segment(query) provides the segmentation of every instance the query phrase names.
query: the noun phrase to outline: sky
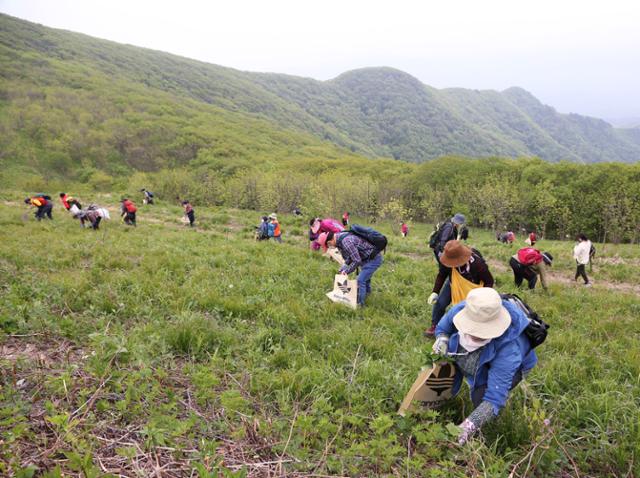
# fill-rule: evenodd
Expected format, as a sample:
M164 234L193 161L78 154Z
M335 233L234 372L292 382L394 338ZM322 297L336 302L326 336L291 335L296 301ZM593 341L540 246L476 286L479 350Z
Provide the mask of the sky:
M543 0L529 1L507 0L385 0L322 0L186 0L174 1L152 0L0 0L0 12L52 27L75 31L110 40L164 51L240 70L283 73L326 80L352 69L373 66L388 66L402 70L435 88L457 87L501 90L519 85L562 113L576 113L611 119L640 117L640 0Z

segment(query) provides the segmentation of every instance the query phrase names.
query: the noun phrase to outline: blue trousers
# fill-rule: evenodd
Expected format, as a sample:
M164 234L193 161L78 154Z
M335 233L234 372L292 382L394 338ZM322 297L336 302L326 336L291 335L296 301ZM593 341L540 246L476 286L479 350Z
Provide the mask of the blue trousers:
M363 263L359 274L357 278L358 288L358 305L364 306L366 297L371 291L371 278L377 269L381 266L383 261L382 254L379 253L372 259Z
M449 306L452 300L451 297L451 287L450 280L451 279L447 278L444 283L442 288L439 294L436 302L433 306L432 311L432 325L436 326L446 312L447 307Z

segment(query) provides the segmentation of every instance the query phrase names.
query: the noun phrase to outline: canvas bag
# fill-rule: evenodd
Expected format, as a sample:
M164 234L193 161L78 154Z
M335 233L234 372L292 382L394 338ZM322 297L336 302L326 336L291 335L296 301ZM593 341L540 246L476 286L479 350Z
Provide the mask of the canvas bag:
M452 391L455 380L456 369L453 364L446 362L442 362L423 369L419 374L416 380L402 402L397 413L402 416L418 402L428 408L437 408L452 397Z
M338 264L343 265L345 264L344 258L340 252L337 248L330 247L327 250L323 255L331 259L335 260Z
M335 302L343 304L355 309L357 308L357 295L358 289L357 280L349 280L347 275L340 274L336 274L334 280L334 289L326 294L329 299Z
M479 284L473 283L465 278L458 272L457 268L452 268L451 281L451 304L454 305L466 299L467 295L470 291L474 289L483 287L483 283Z

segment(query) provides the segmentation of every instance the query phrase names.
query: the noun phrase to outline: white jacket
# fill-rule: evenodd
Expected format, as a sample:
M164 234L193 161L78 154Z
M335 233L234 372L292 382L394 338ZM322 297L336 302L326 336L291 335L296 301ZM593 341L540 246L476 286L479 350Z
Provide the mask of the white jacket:
M590 259L591 241L587 239L586 241L582 241L577 244L574 248L573 256L577 263L584 265L588 264Z

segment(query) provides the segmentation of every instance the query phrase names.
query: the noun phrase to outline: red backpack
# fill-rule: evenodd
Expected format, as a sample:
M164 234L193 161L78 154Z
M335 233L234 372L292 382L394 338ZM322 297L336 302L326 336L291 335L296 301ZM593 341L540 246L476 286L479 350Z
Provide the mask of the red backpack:
M517 254L519 262L524 265L533 265L538 263L542 261L543 259L541 252L536 249L532 247L526 247L519 250Z

